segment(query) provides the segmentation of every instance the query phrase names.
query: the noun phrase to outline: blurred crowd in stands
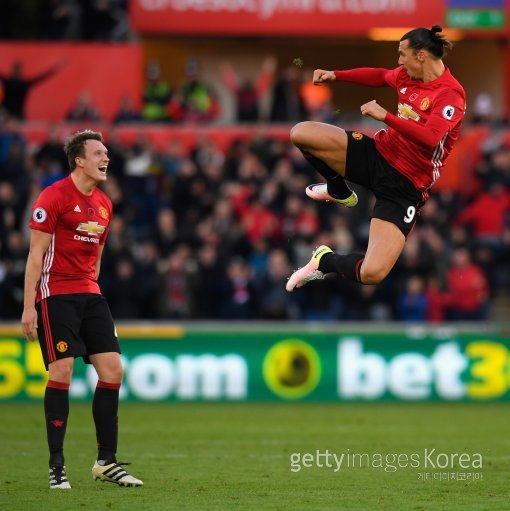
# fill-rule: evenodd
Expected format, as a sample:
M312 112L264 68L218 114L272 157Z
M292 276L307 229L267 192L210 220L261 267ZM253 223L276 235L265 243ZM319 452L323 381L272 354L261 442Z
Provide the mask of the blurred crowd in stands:
M252 123L263 121L278 123L296 122L302 120L315 120L323 122L333 122L335 118L332 89L326 84L320 88L312 85L311 80L313 69L302 70L299 66L289 65L277 71L277 60L268 56L263 62L259 73L254 79L238 76L233 66L228 62L223 63L220 70L222 85L231 95L235 108L232 120L239 123ZM217 90L209 84L201 71L199 64L194 58L189 58L186 64L181 85L173 89L161 76L158 61L149 62L141 109L139 113L134 106L132 98L124 98L113 121L114 123L135 121L181 123L181 122L208 123L225 120L224 114ZM262 104L264 97L270 98L268 111L263 111Z
M308 200L304 193L305 186L320 179L290 143L265 136L263 128L249 141L237 140L223 152L208 137L199 137L193 150L185 151L177 138L170 140L165 150L158 152L144 136L127 146L120 142L113 127L106 134L111 161L105 190L113 202L115 214L105 251L100 281L116 319L209 319L402 320L406 321L479 320L490 318L492 298L510 294L510 146L497 142L496 132L480 149L482 157L475 170L471 192L433 192L395 268L380 286L363 286L334 278L312 283L290 295L285 290L285 281L293 269L306 263L315 245L328 244L340 253L365 250L373 197L359 188L360 203L353 211ZM17 120L4 113L0 118L0 319L19 319L22 310L24 273L28 235L27 228L32 202L42 189L68 173L58 126L49 131L46 142L36 145L25 140Z
M67 113L65 120L72 122L90 122L107 121L115 124L139 122L156 123L222 123L226 121L218 93L203 75L197 60L192 57L187 60L179 85L173 88L161 75L160 64L156 59L148 62L141 99L126 95L122 97L113 118L104 119L91 94L86 88L78 91L76 100ZM258 75L254 80L239 77L231 64L225 61L220 72L223 86L231 95L235 110L232 121L242 123L252 123L262 121L286 123L307 119L328 122L334 121L335 117L330 86L314 87L310 79L314 70L302 70L292 64L276 73L277 61L273 58L266 58ZM25 106L28 95L32 89L58 73L67 63L63 60L35 75L26 75L22 61L17 59L12 61L9 72L0 73L0 109L11 116L21 120L26 118ZM264 97L271 99L268 111L263 112L261 107Z
M162 78L158 61L148 62L143 98L123 97L115 118L106 120L105 134L111 158L109 178L104 188L114 204L115 215L104 254L100 283L116 319L386 320L427 321L490 319L495 298L510 297L510 146L495 128L478 148L481 158L468 171L470 186L454 191L433 191L397 264L386 280L378 286L364 286L330 277L323 282L314 282L289 295L284 285L292 270L306 263L316 245L327 244L342 254L366 249L373 196L357 187L360 203L353 211L307 200L304 187L321 179L289 142L266 136L262 125L252 140L236 140L224 152L208 137L199 137L192 150L185 150L178 139L171 139L164 150L157 150L141 131L135 142L126 146L116 135L115 126L130 123L212 123L223 117L217 93L203 76L196 60L190 57L185 67L181 86L173 88ZM28 222L32 203L42 189L68 174L60 126L52 127L43 143L35 144L23 136L24 103L29 90L58 71L63 62L37 76L24 76L21 62L14 62L10 75L0 76L3 85L0 109L0 319L19 319L22 310L24 270L28 248ZM312 70L304 71L298 62L278 70L275 61L267 57L253 80L240 76L228 61L218 70L224 87L234 100L236 123L291 123L306 119L338 123L330 88L311 86ZM112 41L130 39L126 15L127 0L49 0L33 3L3 0L0 4L0 40L24 37L24 30L44 40ZM87 90L81 91L65 119L82 129L104 120ZM487 125L493 121L490 97L482 95L476 99L473 122ZM261 101L269 96L269 108L262 113Z

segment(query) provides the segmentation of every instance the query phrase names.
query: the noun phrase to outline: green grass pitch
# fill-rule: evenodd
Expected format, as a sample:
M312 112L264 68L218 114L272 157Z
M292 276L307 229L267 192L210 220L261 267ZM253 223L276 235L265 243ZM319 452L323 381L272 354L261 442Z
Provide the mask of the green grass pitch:
M508 434L510 413L508 404L293 404L271 403L221 404L139 404L125 403L121 404L119 459L134 462L128 469L145 483L143 488L120 488L113 484L93 481L90 470L94 460L95 446L90 404L72 403L66 443L66 461L68 476L73 487L70 491L48 490L46 441L43 429L42 404L0 404L2 436L0 479L0 508L14 511L111 510L312 510L335 509L358 510L455 510L470 511L510 509L510 438ZM407 467L390 473L373 466L342 468L335 473L324 457L320 461L323 467L314 466L292 473L290 459L292 453L365 453L374 459L375 454L423 454L424 449L447 453L479 453L483 456L482 480L418 480L424 469ZM436 469L428 472L447 472Z

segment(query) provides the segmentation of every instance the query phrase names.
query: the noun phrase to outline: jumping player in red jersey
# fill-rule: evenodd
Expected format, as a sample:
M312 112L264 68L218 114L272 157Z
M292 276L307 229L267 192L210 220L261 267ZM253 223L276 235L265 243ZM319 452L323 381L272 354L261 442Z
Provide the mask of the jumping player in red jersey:
M358 132L350 132L334 126L315 122L301 122L292 128L291 141L301 150L308 161L325 178L326 183L310 185L306 190L307 196L318 201L329 201L353 208L359 202L356 195L347 185L344 178L372 190L376 198L370 226L368 246L365 254L338 255L325 245L318 247L307 264L292 274L285 288L290 292L312 280L323 279L326 273L336 273L348 279L365 284L378 284L387 276L401 254L407 237L414 227L418 211L428 198L429 190L440 175L440 171L458 136L465 112L466 103L464 90L441 60L452 45L440 35L441 27L434 25L431 29L417 28L405 34L400 41L398 67L392 70L377 68L362 68L340 71L314 70L313 83L319 86L325 82L344 81L374 87L394 87L398 94L398 115L390 114L374 100L361 106L361 114L385 122L389 127L376 133L373 139Z
M23 333L29 342L35 340L36 327L43 357L49 376L44 401L47 437L50 454L49 484L51 489L71 489L65 470L63 448L69 410L69 392L75 357L82 357L94 366L99 378L95 391L92 408L96 431L98 455L92 470L93 478L116 483L122 486L143 486L142 481L128 474L116 458L118 431L118 411L119 391L123 374L119 345L112 316L98 285L101 257L112 216L112 204L108 197L96 186L106 180L109 158L101 133L85 130L74 135L64 146L71 170L70 175L45 189L34 203L30 225L30 249L26 265L24 307L21 323Z

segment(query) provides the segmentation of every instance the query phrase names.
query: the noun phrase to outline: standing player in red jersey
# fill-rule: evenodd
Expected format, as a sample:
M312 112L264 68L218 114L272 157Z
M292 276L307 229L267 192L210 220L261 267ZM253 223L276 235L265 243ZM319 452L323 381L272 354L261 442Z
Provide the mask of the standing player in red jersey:
M350 132L334 126L315 122L302 122L292 128L291 140L303 153L312 166L326 179L326 183L310 185L306 190L307 195L316 201L329 201L353 208L358 202L356 194L345 183L344 178L372 190L376 198L370 226L368 246L365 254L338 255L325 245L318 247L307 264L292 274L285 288L290 292L312 280L321 279L328 273L336 273L348 279L365 284L377 284L387 276L401 254L407 237L414 227L418 211L428 198L429 190L440 175L440 171L458 136L465 112L466 103L464 90L441 60L452 45L440 35L441 27L434 25L431 29L417 28L405 34L400 40L398 67L392 70L377 68L360 68L342 71L314 70L313 83L319 85L336 80L376 87L394 87L398 94L398 115L390 114L374 100L361 106L361 114L386 123L389 128L379 131L373 139L358 132Z
M30 249L26 265L24 307L22 318L22 330L27 340L34 341L36 327L43 357L49 375L44 402L49 455L50 489L71 489L65 470L63 448L69 410L69 392L75 357L82 357L94 366L99 378L95 391L92 408L96 431L98 455L92 470L93 478L116 483L122 486L142 486L142 481L128 474L116 458L118 431L118 412L119 391L123 374L119 345L111 313L98 285L101 258L112 215L112 202L96 185L107 180L108 154L101 133L85 130L74 135L64 146L71 170L70 176L57 182L43 191L35 202L30 223Z

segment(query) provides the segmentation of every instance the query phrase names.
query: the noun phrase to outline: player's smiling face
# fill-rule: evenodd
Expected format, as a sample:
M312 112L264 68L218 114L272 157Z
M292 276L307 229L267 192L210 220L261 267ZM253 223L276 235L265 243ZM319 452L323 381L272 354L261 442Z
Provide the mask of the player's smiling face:
M97 182L106 181L107 177L107 169L109 161L108 152L103 143L97 140L90 139L85 142L85 158L80 158L80 162L83 167L83 171L86 176Z
M423 55L421 55L422 50L415 52L413 49L409 48L409 41L407 40L400 41L399 48L398 47L399 55L398 64L404 67L404 68L411 79L421 79L422 77Z

